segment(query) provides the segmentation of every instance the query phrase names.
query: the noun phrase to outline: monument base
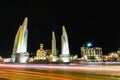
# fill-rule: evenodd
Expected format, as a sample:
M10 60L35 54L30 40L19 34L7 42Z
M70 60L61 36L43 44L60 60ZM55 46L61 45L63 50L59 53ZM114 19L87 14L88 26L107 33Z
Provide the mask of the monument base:
M69 63L70 61L70 55L60 55L61 61L64 63Z
M29 54L26 52L27 53L22 53L12 54L11 57L11 61L14 63L27 63L27 62L29 58Z
M11 57L11 62L14 63L15 63L16 59L16 55L14 54L12 54Z
M52 56L52 62L57 62L57 56Z

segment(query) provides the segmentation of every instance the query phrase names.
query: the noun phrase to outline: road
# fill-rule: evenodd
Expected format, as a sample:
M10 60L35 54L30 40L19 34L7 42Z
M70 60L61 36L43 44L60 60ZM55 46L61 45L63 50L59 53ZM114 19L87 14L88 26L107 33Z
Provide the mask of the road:
M112 66L108 65L107 66L99 65L76 65L60 64L0 64L0 80L120 80L120 66L116 65Z

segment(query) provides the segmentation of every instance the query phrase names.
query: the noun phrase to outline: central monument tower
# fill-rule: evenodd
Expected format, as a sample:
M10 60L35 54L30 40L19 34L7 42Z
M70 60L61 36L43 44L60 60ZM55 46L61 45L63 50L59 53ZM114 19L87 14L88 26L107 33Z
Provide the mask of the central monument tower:
M27 27L28 19L26 16L22 25L21 24L16 34L14 43L13 50L11 57L12 62L22 63L26 63L27 59L28 61L29 55L27 52L27 41L28 35L28 31Z

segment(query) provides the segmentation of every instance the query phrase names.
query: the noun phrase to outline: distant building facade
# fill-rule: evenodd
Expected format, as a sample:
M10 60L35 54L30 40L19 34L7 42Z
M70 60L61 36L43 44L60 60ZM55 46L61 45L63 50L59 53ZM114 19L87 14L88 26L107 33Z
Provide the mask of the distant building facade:
M89 47L83 47L79 48L81 49L81 56L83 59L84 60L100 60L102 57L102 48L100 47L91 47L93 48Z

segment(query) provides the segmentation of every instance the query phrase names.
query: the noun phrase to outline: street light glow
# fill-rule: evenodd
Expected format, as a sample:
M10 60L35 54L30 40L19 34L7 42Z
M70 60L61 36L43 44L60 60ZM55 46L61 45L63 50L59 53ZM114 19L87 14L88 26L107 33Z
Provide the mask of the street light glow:
M93 44L89 42L88 44L87 42L87 47L91 47L92 45Z

